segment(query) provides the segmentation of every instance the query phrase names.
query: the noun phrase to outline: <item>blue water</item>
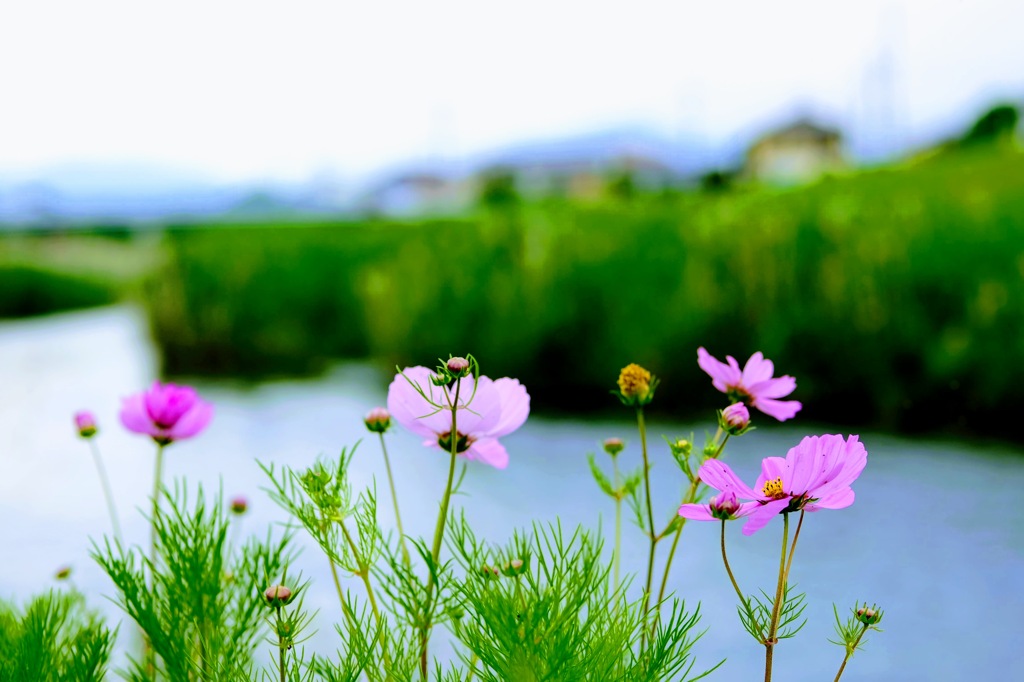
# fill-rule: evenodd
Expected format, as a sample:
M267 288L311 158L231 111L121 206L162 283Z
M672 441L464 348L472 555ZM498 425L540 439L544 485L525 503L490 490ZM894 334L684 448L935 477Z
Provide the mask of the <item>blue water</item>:
M783 641L776 649L775 679L796 682L832 680L843 652L831 643L834 600L843 612L857 600L877 602L885 609L884 633L874 635L849 664L843 680L962 680L985 676L1006 680L1022 668L1017 627L1024 609L1024 505L1024 452L960 442L933 442L862 433L870 460L855 487L858 501L848 509L807 515L791 577L808 596L807 625L795 639ZM0 325L0 453L6 475L0 478L0 541L12 558L0 563L0 596L21 600L55 585L52 575L62 565L73 565L73 580L110 619L119 618L108 581L88 557L90 540L107 532L109 524L92 461L71 427L70 414L85 406L97 411L101 424L100 440L129 541L145 545L148 529L138 510L146 506L153 456L150 443L115 426L119 398L148 384L156 368L155 356L140 316L129 308L112 309ZM260 489L266 484L256 460L300 467L365 437L361 415L384 400L388 377L351 365L318 380L271 383L253 387L197 383L218 410L211 428L198 439L173 445L166 460L167 475L251 498L244 529L263 534L268 523L286 520ZM506 471L470 465L464 488L468 495L456 499L479 534L500 542L533 519L613 529L613 506L591 480L585 458L607 436L626 438L625 466L639 465L638 437L631 422L551 421L532 417L521 430L504 439L512 460ZM691 606L700 603L707 634L694 648L700 668L728 659L712 680L760 680L765 651L741 629L735 614L735 597L720 561L717 523L688 525L672 570L671 588ZM417 437L400 432L388 435L407 532L430 537L447 469L443 455L423 449ZM802 424L798 417L790 427L759 423L759 429L729 443L726 460L752 483L764 455L782 455L805 434L834 432L826 426ZM781 522L748 539L730 526L730 560L745 591L774 590ZM654 422L651 426L653 492L658 518L666 519L680 499L682 481L660 437L701 434L708 425ZM300 556L298 569L313 580L306 604L319 610L318 631L306 648L332 653L339 644L332 627L338 606L325 559L311 546ZM366 440L354 463L352 477L357 484L384 483L383 465L374 442ZM624 568L637 573L645 568L648 545L638 529L624 526ZM437 651L451 652L448 633L436 633ZM379 505L383 524L391 525L390 504ZM659 546L659 567L669 547L667 541ZM353 578L346 587L362 589Z

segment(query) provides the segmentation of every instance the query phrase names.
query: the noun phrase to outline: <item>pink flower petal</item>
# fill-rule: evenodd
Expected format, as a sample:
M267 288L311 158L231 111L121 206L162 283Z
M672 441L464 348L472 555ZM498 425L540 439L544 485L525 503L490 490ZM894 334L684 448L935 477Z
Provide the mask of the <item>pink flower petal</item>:
M802 404L798 401L781 401L765 398L754 399L753 406L758 409L763 413L780 421L785 421L795 416L798 411L802 408Z
M804 506L805 510L811 512L823 509L841 509L852 505L855 499L855 494L852 488L846 487L831 493L810 504Z
M530 411L530 397L525 388L518 380L509 378L502 378L493 382L494 389L500 397L501 407L501 419L487 431L487 435L497 438L511 433L519 428L526 420Z
M749 536L761 529L783 510L787 507L791 499L787 497L779 500L774 500L763 505L749 514L748 519L742 530L743 535Z
M483 438L473 442L464 454L467 459L479 461L499 469L504 469L508 466L509 458L508 454L504 447L495 438Z
M756 493L741 480L736 475L728 465L716 459L709 459L700 468L698 472L699 478L708 485L720 491L733 491L740 499L753 500L761 499L761 495Z
M414 382L435 402L445 405L445 398L442 390L432 385L430 378L434 373L426 367L419 366L406 369L395 377L388 389L387 408L393 419L414 434L424 437L436 437L451 430L451 420L450 413L444 410L438 411L426 401L409 382Z
M783 488L786 493L790 492L788 486L789 472L786 460L780 457L767 457L762 460L762 470L755 484L754 489L758 494L756 499L764 499L763 489L766 482L777 478L781 478L783 483Z
M753 354L748 360L743 369L741 379L743 385L749 388L753 385L771 378L774 371L774 366L772 361L765 359L762 353L759 351Z
M727 365L719 361L708 353L704 348L700 347L697 352L698 356L698 366L712 378L714 387L721 392L727 392L729 387L739 384L741 377L741 373L736 362L730 355L727 359L731 362Z
M700 521L711 521L718 520L712 515L709 504L691 504L682 504L678 510L678 515L691 520Z
M156 428L149 416L145 403L145 393L138 393L123 399L122 408L119 415L122 423L130 432L153 436L161 435L160 430Z
M192 408L178 419L174 425L166 431L166 436L174 440L184 439L197 435L206 428L213 416L213 405L197 398Z
M796 387L796 380L791 376L786 375L781 377L767 379L750 384L746 384L748 392L756 399L762 398L773 399L784 397L788 395L794 391Z

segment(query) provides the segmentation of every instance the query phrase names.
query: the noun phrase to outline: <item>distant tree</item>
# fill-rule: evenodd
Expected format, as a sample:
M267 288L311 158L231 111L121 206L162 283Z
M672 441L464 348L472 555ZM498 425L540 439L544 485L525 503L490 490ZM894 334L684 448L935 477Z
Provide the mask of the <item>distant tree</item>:
M1016 106L1009 104L1002 104L993 107L983 114L963 137L961 141L964 146L969 146L1002 142L1012 139L1019 120L1019 111Z
M614 172L609 176L606 188L608 195L616 199L624 201L631 201L636 195L638 190L636 180L633 173L627 169L621 169Z
M700 176L699 181L701 189L706 192L721 192L726 191L732 188L735 177L735 171L715 169L705 173Z
M482 206L492 208L509 208L518 205L521 201L514 174L510 169L498 167L487 170L482 174L478 202Z

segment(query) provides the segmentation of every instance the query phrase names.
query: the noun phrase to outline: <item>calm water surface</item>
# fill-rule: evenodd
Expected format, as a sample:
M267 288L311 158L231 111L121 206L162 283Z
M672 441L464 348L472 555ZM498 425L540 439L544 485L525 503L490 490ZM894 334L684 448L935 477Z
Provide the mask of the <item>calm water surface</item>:
M961 443L914 441L863 433L870 463L855 486L858 501L850 509L807 516L792 575L809 597L808 624L796 639L783 642L776 652L776 679L797 682L833 679L842 651L825 640L832 636L832 601L844 609L856 600L876 601L887 609L883 629L851 663L843 680L923 680L1011 679L1021 671L1019 624L1024 608L1024 452ZM21 600L54 586L53 573L70 563L75 584L115 622L120 615L102 595L112 595L111 584L88 557L91 540L107 532L109 523L92 459L70 424L73 411L88 407L101 419L100 441L129 542L145 545L149 534L138 509L146 508L154 453L146 439L122 432L115 420L121 397L145 387L153 379L157 361L140 315L128 307L0 324L0 450L5 474L0 480L0 544L8 550L0 568L0 596ZM384 400L389 378L354 365L317 380L270 383L253 388L200 382L200 391L217 405L214 423L200 439L173 445L166 459L167 481L176 476L252 500L243 527L257 533L286 518L262 493L265 481L256 461L302 466L367 436L360 417ZM535 418L505 441L512 460L506 471L471 465L464 486L469 495L458 499L479 534L500 541L534 519L612 528L612 506L591 481L585 458L605 437L620 436L630 443L622 457L635 465L639 460L638 440L629 422L551 421ZM707 634L695 648L699 667L729 659L712 680L751 680L763 673L763 651L741 628L735 616L735 599L718 556L718 524L693 524L685 531L670 586L692 606L700 602ZM417 438L401 431L388 437L408 533L430 537L447 467L438 453L423 450ZM773 590L781 523L749 539L730 527L731 557L743 588ZM767 426L729 444L727 458L746 480L754 480L762 455L783 454L805 434L831 432L827 427L800 425ZM306 604L321 611L319 632L306 646L330 653L339 643L331 625L338 609L326 562L311 546L300 556L298 569L313 580ZM665 517L679 500L681 481L659 436L701 433L706 425L651 423L655 505ZM366 440L351 472L356 485L385 480L374 441ZM635 572L646 566L646 546L638 530L624 527L626 565ZM391 525L389 502L379 507L384 524ZM448 636L440 631L435 638L441 651ZM717 404L709 384L709 406Z

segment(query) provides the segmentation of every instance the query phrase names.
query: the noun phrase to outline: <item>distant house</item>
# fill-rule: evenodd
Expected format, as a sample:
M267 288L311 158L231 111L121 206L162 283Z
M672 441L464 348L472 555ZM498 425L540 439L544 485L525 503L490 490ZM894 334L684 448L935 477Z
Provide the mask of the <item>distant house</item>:
M846 165L842 149L842 136L838 130L825 127L804 119L766 134L759 138L748 150L744 170L747 177L772 184L796 184L813 180L825 173L841 169Z
M372 189L360 200L360 207L363 211L391 216L433 215L459 212L470 203L471 196L470 189L466 182L428 172L410 172L390 178Z

